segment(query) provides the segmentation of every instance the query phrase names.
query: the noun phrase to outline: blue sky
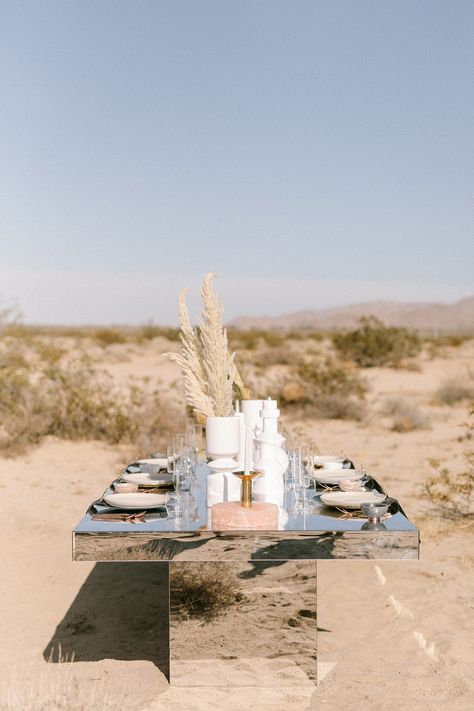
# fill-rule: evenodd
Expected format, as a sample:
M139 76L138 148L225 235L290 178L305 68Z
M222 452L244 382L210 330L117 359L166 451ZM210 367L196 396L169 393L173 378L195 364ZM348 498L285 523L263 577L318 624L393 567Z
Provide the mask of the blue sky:
M0 293L19 302L27 321L57 323L175 322L177 291L190 285L193 306L203 273L216 270L228 319L242 313L273 314L307 308L320 308L383 298L450 301L474 293L472 220L473 57L474 3L461 1L381 0L324 1L206 0L33 1L0 4L0 200Z

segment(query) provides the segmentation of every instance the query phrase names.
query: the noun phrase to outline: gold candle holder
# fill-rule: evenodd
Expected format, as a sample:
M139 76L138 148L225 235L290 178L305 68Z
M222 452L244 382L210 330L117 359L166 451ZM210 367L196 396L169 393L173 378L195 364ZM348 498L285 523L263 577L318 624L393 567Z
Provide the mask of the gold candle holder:
M253 479L260 475L260 472L251 472L247 473L243 472L234 472L234 475L240 478L242 483L241 490L241 506L247 508L252 508L252 483Z

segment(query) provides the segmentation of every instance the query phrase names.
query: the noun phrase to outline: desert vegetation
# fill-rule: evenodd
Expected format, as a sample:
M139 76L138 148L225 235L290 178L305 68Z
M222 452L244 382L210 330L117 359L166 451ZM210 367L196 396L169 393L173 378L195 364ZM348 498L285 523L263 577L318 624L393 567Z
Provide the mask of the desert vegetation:
M164 388L160 376L163 352L175 352L179 346L179 330L149 324L132 328L29 327L20 322L17 308L2 307L0 319L0 449L4 454L15 455L49 435L70 440L92 439L112 443L127 443L143 454L163 446L172 432L178 430L186 415L184 396L176 373L176 381ZM388 328L374 318L367 318L353 331L330 333L299 331L228 330L229 352L236 353L235 360L252 397L276 396L291 419L307 417L364 421L377 411L371 403L377 393L371 384L372 372L405 364L405 371L417 374L432 358L433 337L426 340L404 329ZM393 432L404 433L429 427L432 418L425 405L412 398L397 395L385 399L381 411ZM471 370L441 378L432 396L434 404L456 406L474 397L474 382ZM470 346L466 335L455 339L439 336L436 347L444 350L437 358L446 358L448 352ZM140 357L154 360L156 365L137 375L133 363Z
M341 357L353 361L361 367L370 367L387 365L393 367L398 367L404 360L415 356L419 353L421 345L419 337L413 332L405 328L385 326L379 319L371 316L361 318L359 327L351 331L335 333L332 339L334 347Z
M172 402L164 403L157 382L152 383L146 378L130 378L119 384L87 354L87 344L79 351L74 344L64 344L64 338L57 344L54 339L22 333L4 335L0 342L0 450L11 455L19 453L30 445L36 444L48 435L70 440L91 439L112 443L127 442L145 450L162 442L175 428L182 411Z
M447 466L443 466L439 460L434 458L430 461L435 473L424 482L423 491L433 505L441 514L450 518L474 518L474 512L474 403L470 408L468 421L463 425L464 434L460 439L468 443L463 455L463 466L461 471L454 472Z
M228 607L241 601L243 597L241 587L232 570L232 565L224 563L209 563L205 566L198 564L175 564L171 581L171 590L173 602L172 614L179 619L198 618L206 622L210 622L217 616L225 612Z

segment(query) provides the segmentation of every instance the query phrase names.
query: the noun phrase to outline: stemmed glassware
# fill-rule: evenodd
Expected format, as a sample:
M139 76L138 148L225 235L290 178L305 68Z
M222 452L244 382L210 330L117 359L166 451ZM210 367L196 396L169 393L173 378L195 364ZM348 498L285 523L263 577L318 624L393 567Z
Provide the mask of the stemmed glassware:
M170 497L168 511L170 518L179 518L186 510L188 503L190 487L190 480L193 476L196 463L194 448L187 445L185 435L179 434L173 438L172 442L167 448L167 471L172 475L174 486L174 492Z
M202 438L203 430L202 425L193 422L189 422L186 426L185 439L185 444L193 450L195 462L197 463L199 458L199 453L202 447Z

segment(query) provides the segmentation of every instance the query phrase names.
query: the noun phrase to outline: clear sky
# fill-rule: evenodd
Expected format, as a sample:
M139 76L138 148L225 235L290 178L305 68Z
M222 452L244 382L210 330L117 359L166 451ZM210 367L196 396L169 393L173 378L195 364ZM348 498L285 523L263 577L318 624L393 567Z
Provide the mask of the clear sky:
M27 321L57 323L176 322L176 295L184 285L196 290L205 271L217 271L227 317L326 307L383 298L450 301L474 293L473 182L473 58L474 2L459 0L251 0L0 0L0 293L19 302Z

